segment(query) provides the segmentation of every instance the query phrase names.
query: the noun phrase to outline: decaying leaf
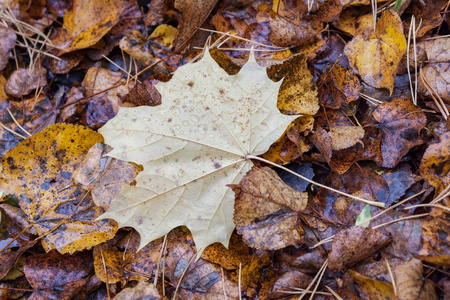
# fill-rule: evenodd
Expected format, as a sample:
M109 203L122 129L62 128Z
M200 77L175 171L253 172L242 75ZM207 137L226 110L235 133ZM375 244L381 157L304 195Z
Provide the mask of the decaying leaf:
M359 296L357 299L369 300L376 299L396 299L393 287L389 282L377 280L363 276L357 272L351 270L343 276L347 282L354 284L358 292ZM343 296L342 294L339 295Z
M281 299L285 298L287 294L298 292L298 289L306 289L311 282L312 278L304 273L297 271L292 271L284 274L277 280L269 294L269 299Z
M42 246L48 251L55 248L61 253L71 253L91 247L112 237L117 230L115 224L110 222L93 222L94 218L104 211L100 208L95 206L90 196L86 196L79 188L72 185L71 178L73 172L81 164L81 158L92 145L102 140L101 135L93 131L80 126L60 124L55 124L32 136L8 152L3 158L0 175L0 190L18 197L20 207L37 232L42 237Z
M423 261L427 262L448 268L450 265L450 237L448 234L448 228L450 227L450 223L447 213L443 216L437 216L424 220L422 226L422 246L418 253L417 257Z
M73 298L84 286L87 283L93 268L92 256L87 252L71 255L62 255L54 251L44 254L37 254L29 256L25 264L24 271L26 278L34 290L33 294L31 295L30 299L57 299L68 300Z
M67 50L74 50L83 49L92 46L98 42L120 19L121 14L124 10L126 5L125 1L106 0L104 1L94 1L74 0L72 11L67 12L64 18L64 25L68 30L72 38L72 43Z
M317 95L317 91L314 86L313 81L313 77L308 69L307 64L306 57L301 55L297 55L281 64L272 66L268 71L269 77L274 80L279 80L284 78L279 91L277 107L283 112L291 114L300 114L313 115L317 113L319 106Z
M9 59L14 57L10 52L14 47L16 43L17 37L13 30L10 28L4 27L0 27L0 40L2 41L0 45L0 70L3 70L6 66L9 60Z
M444 188L447 185L442 183L449 183L450 181L449 175L450 169L450 132L446 132L440 136L439 142L431 144L426 150L423 156L420 166L421 175L436 189Z
M382 131L382 137L381 150L383 158L383 167L391 168L397 165L401 158L408 153L411 148L422 143L419 137L420 130L424 128L426 124L426 118L422 109L414 105L410 100L403 98L394 98L383 103L377 107L373 113L374 118L380 123L377 127Z
M47 69L40 67L34 70L22 68L15 70L8 79L4 86L4 89L7 94L14 97L20 97L28 94L32 91L39 88L46 86L47 82Z
M149 47L145 38L141 32L137 30L130 32L122 38L119 45L120 49L124 51L137 60L145 65L150 65L155 58Z
M337 65L334 66L329 68L326 73L323 74L317 84L319 87L318 91L319 95L320 103L327 107L336 109L346 105L349 103L358 99L360 91L360 82L353 70Z
M398 66L403 56L406 52L406 39L403 33L403 28L401 20L397 14L391 10L384 10L376 25L376 31L367 39L360 35L353 38L346 46L344 51L348 58L351 67L355 68L359 73L364 81L370 85L377 88L387 88L392 93L394 85L394 80Z
M288 124L297 117L282 115L275 106L281 82L275 83L268 78L265 69L257 64L253 55L237 75L228 76L211 57L207 50L199 63L190 63L179 68L169 82L155 85L162 97L162 104L155 107L124 108L100 130L108 144L115 148L108 154L113 157L143 165L144 170L136 178L136 186L124 186L102 218L112 218L118 222L120 227L132 226L141 234L141 247L153 240L162 236L177 226L186 225L191 231L198 249L202 250L211 243L220 242L226 246L234 226L232 219L233 211L233 193L226 184L237 184L252 165L247 155L263 154L283 133Z
M307 193L300 193L287 186L272 169L266 167L261 169L255 167L249 171L239 184L231 186L236 195L235 206L234 221L238 231L242 236L247 245L256 249L271 250L277 250L292 245L298 245L302 240L303 230L299 222L298 213L306 208L307 200Z
M353 227L341 230L335 237L331 245L328 264L330 270L338 270L342 271L371 256L376 252L384 247L391 242L391 238L377 231L370 228L366 228L359 226L353 226Z
M408 263L395 267L395 279L396 281L398 294L397 295L398 299L416 299L437 300L438 298L435 291L435 287L433 283L429 280L423 277L423 266L421 261L417 259L411 259Z
M328 133L331 139L332 150L340 150L345 149L351 147L357 143L362 143L362 139L365 133L363 128L360 126L335 126L337 127L332 127Z
M169 299L166 297L161 297L154 283L145 282L141 281L136 286L123 289L121 292L114 297L114 300L142 299L154 300L161 299Z

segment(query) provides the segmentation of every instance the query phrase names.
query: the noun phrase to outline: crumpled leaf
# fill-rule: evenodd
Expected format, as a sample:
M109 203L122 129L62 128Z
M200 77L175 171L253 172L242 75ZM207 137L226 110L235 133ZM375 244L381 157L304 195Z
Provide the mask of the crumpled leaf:
M180 23L178 35L174 43L176 49L178 50L198 29L206 19L218 1L219 0L175 0L174 7L178 10L182 12L182 22Z
M394 271L397 288L397 299L424 299L431 300L438 299L435 290L435 286L432 281L423 277L423 266L421 261L414 258L407 263L396 267Z
M274 83L267 77L265 69L257 64L253 55L237 75L230 76L217 65L207 50L200 62L179 67L169 82L155 85L162 97L162 105L154 107L122 108L117 116L100 129L107 143L115 148L108 154L113 157L143 165L144 170L136 178L136 187L124 186L102 218L112 218L118 222L120 227L131 226L140 233L142 246L153 240L162 236L177 226L185 225L190 229L200 253L209 243L220 242L226 246L234 226L232 221L234 193L225 185L237 184L253 164L245 158L247 154L256 155L264 153L274 141L280 137L287 126L295 117L282 115L275 107L280 82Z
M446 104L450 104L450 70L449 72L450 64L450 38L439 38L441 39L426 40L418 45L418 47L423 46L425 50L427 63L425 63L421 70L428 84L433 88L434 92L438 94ZM422 80L419 80L419 92L426 95L430 95Z
M372 229L359 226L355 226L341 230L334 238L331 244L328 260L328 266L330 270L337 271L341 271L351 267L373 255L373 254L387 245L391 242L391 238L378 231Z
M344 51L348 58L350 66L358 71L364 81L370 85L377 88L387 88L392 95L394 84L394 80L397 73L398 66L403 56L406 52L406 39L403 33L403 26L400 18L396 13L391 10L384 10L376 25L376 31L367 39L360 35L353 38L346 46Z
M302 236L304 232L299 223L298 212L305 210L308 199L307 193L301 193L294 190L283 182L279 177L276 172L269 168L258 168L254 167L246 175L238 185L232 185L231 187L236 194L234 220L238 233L242 235L246 244L253 248L265 250L277 250L292 245L299 245L303 240Z
M83 287L87 283L93 268L92 255L87 252L82 252L78 254L70 255L62 255L54 251L44 254L37 254L29 256L26 261L24 269L25 276L32 287L35 290L29 299L37 300L40 299L59 299L64 300L72 299Z
M354 71L345 67L336 64L335 66L328 68L327 72L322 75L321 76L317 84L319 86L318 90L320 103L327 107L336 109L346 105L349 103L358 99L360 91L360 82Z
M16 34L15 34L11 28L4 27L0 27L0 40L2 41L0 45L0 71L4 69L8 63L9 59L14 57L10 51L14 48L17 38Z
M94 205L90 196L86 196L79 188L72 185L71 177L73 172L80 164L83 156L92 145L102 140L101 135L89 129L79 126L60 124L55 124L30 137L8 152L3 158L0 175L0 189L7 194L13 194L18 197L20 207L40 236L45 235L42 239L42 246L48 251L55 248L61 253L71 253L91 247L103 241L110 239L116 232L116 225L110 221L92 222L94 218L102 213L102 209Z
M419 137L420 130L424 128L426 124L426 117L422 109L414 105L410 100L403 98L395 98L384 102L373 111L373 116L380 124L375 126L382 131L382 137L381 150L383 158L382 166L389 168L396 166L403 156L407 154L411 148L422 143L422 141Z
M33 70L22 68L20 68L14 71L9 77L7 81L4 86L5 92L9 95L17 98L29 94L34 90L46 86L47 82L47 69L43 67L37 67Z

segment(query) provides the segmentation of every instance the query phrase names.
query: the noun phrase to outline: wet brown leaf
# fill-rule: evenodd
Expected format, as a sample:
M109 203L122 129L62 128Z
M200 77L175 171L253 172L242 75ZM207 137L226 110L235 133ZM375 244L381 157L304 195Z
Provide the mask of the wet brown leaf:
M320 103L326 107L336 109L346 105L349 103L358 99L360 90L360 82L353 70L338 65L336 65L328 69L327 72L322 75L317 83Z
M98 143L91 147L78 168L73 172L72 177L75 184L80 184L84 190L90 191L95 204L105 209L109 208L110 201L117 195L122 185L131 183L142 168L132 163L127 162L108 157L106 157L107 147L102 143Z
M376 31L367 39L360 35L353 38L346 46L344 51L349 60L350 66L358 71L364 81L370 85L377 88L387 88L392 95L394 84L394 80L397 73L398 66L403 56L406 52L406 39L403 33L403 26L400 18L396 13L391 10L384 10L376 26Z
M68 73L71 69L75 67L82 61L84 57L84 53L78 52L74 52L72 53L68 53L70 54L60 56L60 60L52 59L50 59L50 70L55 74L64 74Z
M146 16L145 21L146 26L155 26L161 23L164 19L164 15L167 11L168 10L171 3L171 1L165 0L152 0L150 4L150 8Z
M306 289L311 282L313 278L301 272L297 271L292 271L284 274L277 280L270 292L268 299L285 299L285 297L291 293L299 293L299 289Z
M417 20L421 20L421 26L417 28L416 36L419 38L426 34L430 30L438 26L442 23L444 19L441 14L441 10L444 9L448 2L449 1L443 0L412 0L410 10L411 8L411 14L416 17L416 23L417 25ZM405 27L409 25L407 21Z
M407 263L396 267L394 272L397 288L397 299L412 299L437 300L438 298L435 291L435 287L433 283L429 280L423 277L423 266L421 261L417 259L412 259Z
M395 295L394 290L391 284L385 281L375 280L371 278L366 277L354 271L350 270L344 277L348 283L351 283L355 285L355 289L357 290L360 297L359 299L369 300L376 299L396 299Z
M446 104L450 104L450 38L437 39L424 41L422 45L418 45L418 47L423 46L425 50L427 63L424 64L422 71L426 81L432 88L437 95L439 95ZM419 80L419 92L429 97L429 93L422 80Z
M161 299L164 300L169 298L160 295L157 289L153 283L145 282L140 281L136 286L123 289L121 292L114 297L114 300L119 300L138 299L153 300L157 300Z
M426 119L425 115L421 109L413 104L410 100L403 98L394 98L383 103L377 107L373 113L374 118L381 124L376 125L382 133L382 137L381 150L383 158L383 167L391 168L397 165L401 158L408 153L411 148L422 143L419 137L420 130L424 128L426 124Z
M10 58L14 58L14 56L12 55L11 51L14 47L16 43L17 37L16 35L11 28L1 27L0 28L0 41L1 39L0 48L0 71L4 69L6 66Z
M130 32L122 38L119 45L121 49L137 60L145 65L150 65L155 59L155 58L149 47L145 38L140 31L135 30L135 31Z
M161 104L161 95L154 86L159 82L166 82L170 80L170 77L165 75L152 75L141 83L136 83L135 85L125 97L123 102L131 102L136 106L140 106L144 105L149 106L155 106Z
M253 248L267 250L274 250L283 248L289 245L297 245L302 242L302 238L303 230L299 224L298 213L306 207L307 201L307 194L297 192L285 184L274 171L267 167L261 168L254 167L246 175L238 185L230 185L236 195L234 220L237 230L243 237L246 244Z
M188 40L190 39L200 26L207 18L218 1L219 0L175 0L174 7L178 10L182 12L182 22L180 23L178 35L174 43L176 49L178 50Z
M62 255L54 251L45 254L28 256L24 270L26 278L34 290L33 294L28 299L38 300L39 299L71 299L81 290L88 280L93 269L92 256L87 252L71 255Z
M448 228L450 228L450 223L447 212L444 216L438 216L429 218L423 221L422 228L422 246L418 253L417 257L424 261L448 268L450 265L450 237L448 233Z
M328 266L330 270L341 271L351 267L360 262L368 258L391 242L391 238L377 231L370 228L366 228L359 226L354 226L347 229L341 230L334 238L331 244L328 260Z
M450 132L444 132L440 137L439 142L431 144L426 150L423 156L420 166L420 171L423 178L437 190L446 186L445 183L449 183L450 159Z
M339 150L346 149L353 146L358 143L363 143L361 141L365 134L364 129L360 126L338 126L336 127L332 127L328 133L331 139L332 150Z
M37 67L33 70L22 68L20 68L14 71L7 80L4 86L4 89L7 94L13 97L19 97L27 95L36 89L43 87L47 85L47 70L43 67Z
M269 39L274 45L282 47L287 47L298 46L312 38L313 36L317 35L321 28L323 27L321 22L316 19L312 18L298 18L295 20L289 20L278 15L274 15L270 20L269 27Z

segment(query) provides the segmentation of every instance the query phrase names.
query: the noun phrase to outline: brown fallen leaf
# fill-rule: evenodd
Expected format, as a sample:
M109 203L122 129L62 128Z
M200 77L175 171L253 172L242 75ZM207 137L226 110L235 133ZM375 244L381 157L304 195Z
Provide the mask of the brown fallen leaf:
M359 295L359 299L369 300L378 299L396 299L393 287L389 282L377 280L363 276L355 271L349 270L344 276L344 278L348 284L354 285Z
M382 132L381 150L383 159L382 167L392 168L397 165L403 156L407 154L412 147L419 145L423 142L419 137L419 132L426 126L426 117L422 109L414 105L410 100L403 98L395 98L384 102L377 107L373 113L373 117L381 124L374 125Z
M128 88L125 84L126 81L123 77L122 73L109 70L103 68L91 67L86 73L82 83L83 92L85 96L91 96L88 101L83 116L82 123L86 125L93 126L102 125L117 114L119 107L122 102L121 100L129 92ZM86 104L81 103L80 106L84 107ZM111 89L111 87L115 86L118 85L117 87Z
M284 113L293 114L299 114L314 115L319 109L319 105L317 95L317 91L314 87L313 81L313 77L307 67L306 56L298 55L287 60L281 64L275 65L268 69L267 74L272 80L277 81L284 78L279 91L277 107Z
M410 8L410 13L415 16L416 20L421 20L421 26L417 26L417 30L416 37L419 38L423 36L430 30L438 26L442 23L444 19L441 12L445 7L449 1L443 0L412 0ZM408 28L410 22L406 21L405 23L405 27Z
M391 242L391 238L377 231L370 228L366 228L359 226L355 226L341 230L334 238L331 244L328 260L328 266L330 270L337 271L342 271L353 266L358 263L368 258Z
M340 150L348 148L353 146L357 143L363 143L361 141L365 134L364 129L360 126L337 126L335 127L331 127L328 133L331 139L332 150Z
M189 40L207 18L218 1L219 0L175 0L174 7L178 10L182 12L182 21L179 26L179 30L178 35L174 43L176 51L180 50L180 47L184 46L187 40Z
M136 299L159 300L159 299L164 300L168 300L167 296L160 296L160 295L154 283L140 281L136 286L123 289L121 292L114 296L114 300L121 300Z
M30 137L11 150L3 157L0 175L0 189L6 194L16 195L19 200L19 206L42 239L42 246L48 251L55 248L61 253L72 253L89 248L111 238L117 230L117 225L113 222L104 220L99 222L92 221L104 211L99 207L95 206L90 196L82 192L79 187L72 186L71 176L75 169L80 165L82 158L93 144L102 141L101 135L93 131L80 126L61 124L55 124Z
M416 256L423 261L447 268L450 268L450 237L448 234L448 228L450 228L450 223L447 210L443 216L436 216L425 219L422 224L422 245Z
M358 71L364 81L370 85L377 88L387 88L392 95L394 84L394 80L397 73L398 66L403 56L406 52L406 39L403 33L403 27L400 17L393 10L384 10L376 25L376 31L367 39L360 35L353 38L346 46L344 51L348 58L351 67Z
M420 166L420 172L424 179L436 189L443 189L450 181L449 170L450 172L450 132L446 132L439 136L440 139L439 142L429 145L424 154L421 161Z
M43 67L37 67L33 70L22 68L20 68L14 71L7 80L4 86L5 92L10 96L18 98L22 96L27 95L36 89L43 87L47 85L47 69Z
M346 105L353 101L357 100L359 98L360 86L360 82L353 70L347 68L336 64L335 66L328 68L326 72L322 75L321 75L317 84L318 86L319 99L320 103L326 107L336 109Z
M435 291L435 287L431 280L427 279L423 277L423 266L421 261L414 258L407 263L396 267L394 271L397 288L397 299L412 299L437 300L438 297Z
M140 62L145 65L150 65L155 59L155 58L149 47L145 38L140 31L135 30L135 31L130 32L124 36L121 40L119 45L120 49L124 51L134 58Z
M3 202L0 206L0 250L0 261L2 262L0 265L0 279L4 277L8 272L16 263L22 254L23 253L36 244L35 235L28 231L25 232L16 238L19 233L29 225L22 211L18 208Z
M253 167L246 175L238 185L230 185L236 195L235 204L234 220L238 233L242 235L246 244L253 248L267 250L277 250L292 245L299 245L302 241L303 230L299 222L298 213L306 208L307 200L307 193L300 193L287 186L272 169L266 167L262 168Z
M291 271L282 275L275 283L268 296L268 299L285 299L287 294L295 293L299 293L299 289L306 289L311 282L313 278L301 272L297 271Z
M92 146L89 150L78 168L73 172L72 177L75 184L80 184L84 190L89 190L96 205L101 207L105 210L109 208L110 201L118 194L122 185L131 183L142 168L132 163L127 162L107 157L105 155L108 151L107 147L102 143L99 143Z
M427 56L424 58L427 62L423 64L422 71L427 83L432 87L433 91L439 95L446 104L450 104L450 70L449 72L450 64L450 38L443 38L441 39L427 40L421 43L418 47L423 47ZM419 80L419 92L428 97L430 92L426 87L423 80Z
M154 74L156 75L152 75L141 83L137 82L135 85L125 97L123 102L129 102L134 104L134 106L140 106L144 105L149 106L155 106L161 104L161 95L154 86L159 82L166 82L170 80L170 76L162 75Z
M55 74L67 74L71 69L75 67L82 61L84 57L84 53L83 53L79 51L75 52L59 56L60 60L54 59L50 59L50 70Z
M165 0L152 0L150 4L150 8L146 16L145 21L146 26L155 26L163 22L164 18L164 14L166 13L169 8L171 4L171 1Z
M37 300L40 299L54 299L69 300L82 290L84 286L87 282L93 269L92 255L87 252L71 255L62 255L54 251L44 254L35 254L28 257L24 267L24 272L27 279L34 291L29 299Z
M14 58L14 57L10 51L13 49L16 43L17 37L13 30L10 28L4 27L0 27L0 40L2 41L0 44L0 71L4 69L6 66L10 58Z

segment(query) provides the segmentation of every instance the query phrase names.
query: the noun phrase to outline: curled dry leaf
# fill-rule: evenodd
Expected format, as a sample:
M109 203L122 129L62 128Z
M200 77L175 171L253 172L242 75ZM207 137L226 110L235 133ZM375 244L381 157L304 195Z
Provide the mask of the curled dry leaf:
M338 65L329 68L320 78L317 84L319 86L318 90L320 103L326 107L336 109L346 105L353 101L357 100L359 98L360 88L360 82L354 71L345 67Z
M423 266L421 261L417 259L413 258L408 263L401 265L397 266L394 271L397 288L397 299L414 299L435 300L439 299L435 291L435 287L433 283L429 280L423 277Z
M393 10L384 10L376 25L376 31L367 39L360 35L353 38L346 46L344 51L349 60L350 66L356 69L359 73L364 81L370 85L377 88L387 88L392 93L394 85L394 80L397 73L398 66L403 56L406 52L406 39L403 33L403 27L400 17Z
M46 86L47 82L47 69L43 67L37 67L33 70L22 68L17 69L11 74L4 86L5 92L9 95L17 98L22 96L27 95L34 90L42 87Z
M31 222L37 233L42 237L42 246L48 251L55 248L61 253L72 253L89 248L111 238L115 233L117 229L116 225L110 221L94 222L93 219L104 211L95 205L90 197L85 195L79 188L72 185L71 176L75 169L80 165L82 158L92 145L102 140L101 135L93 131L80 126L60 124L55 124L30 137L8 152L3 158L0 176L0 191L18 196L20 208Z
M307 64L306 57L301 55L297 55L285 61L281 64L272 66L268 71L269 77L274 80L280 80L284 78L279 91L277 107L283 112L290 114L301 114L312 115L316 114L319 109L319 104L317 96L317 91L314 86L313 77L308 69Z
M394 98L383 103L377 107L373 113L373 117L381 124L376 125L382 133L381 149L383 160L382 166L389 168L395 167L404 155L408 153L411 148L422 143L422 141L419 137L419 132L426 126L426 117L422 109L414 105L410 100L403 98Z
M162 105L152 107L122 108L116 117L111 120L100 130L107 144L113 146L110 156L142 165L144 169L136 178L136 186L125 186L111 204L109 209L101 218L113 218L121 227L132 226L140 233L142 245L162 236L177 226L184 225L190 229L200 253L210 243L220 242L226 246L234 227L232 218L234 197L227 184L237 184L253 164L246 155L258 155L266 152L271 144L281 136L290 122L297 117L283 115L275 108L280 82L275 83L268 78L265 69L256 63L253 54L238 74L229 76L213 59L207 50L198 63L190 63L177 69L170 81L166 83L160 82L156 86L162 97Z
M67 300L71 299L81 290L88 281L93 270L92 255L87 252L71 255L62 255L54 251L44 254L31 255L27 259L24 268L24 272L27 279L34 291L29 299L56 299Z
M1 39L0 48L0 71L4 69L8 63L9 59L14 57L11 53L10 51L14 48L17 38L16 34L15 34L11 28L3 27L0 26L0 41Z
M419 1L415 0L411 4L410 9L410 13L415 16L417 25L417 20L421 20L421 26L417 26L417 30L416 37L419 38L426 34L430 30L438 26L442 23L444 19L441 11L445 8L449 1L443 0L423 0ZM410 22L405 22L408 27Z
M422 43L425 50L427 63L423 65L422 71L426 81L431 86L433 90L446 104L450 104L450 38L439 38L441 39L427 40ZM430 92L425 86L422 80L419 80L419 92L428 96ZM419 48L422 45L418 45Z
M231 187L236 194L234 220L238 233L242 235L246 244L253 248L267 250L277 250L292 245L299 245L302 241L303 230L300 226L299 222L298 213L305 208L308 200L307 193L301 193L294 190L283 182L279 177L276 172L269 168L258 168L254 167L246 175L238 185L232 185Z
M354 226L347 229L341 230L334 238L331 244L328 260L328 266L330 270L337 271L341 271L351 267L360 262L368 258L391 242L391 238L378 231L372 229L359 226Z
M420 166L420 171L423 178L437 190L441 190L447 186L450 182L450 178L449 174L450 170L450 132L445 132L438 138L440 138L439 142L431 144L426 150L422 158Z

